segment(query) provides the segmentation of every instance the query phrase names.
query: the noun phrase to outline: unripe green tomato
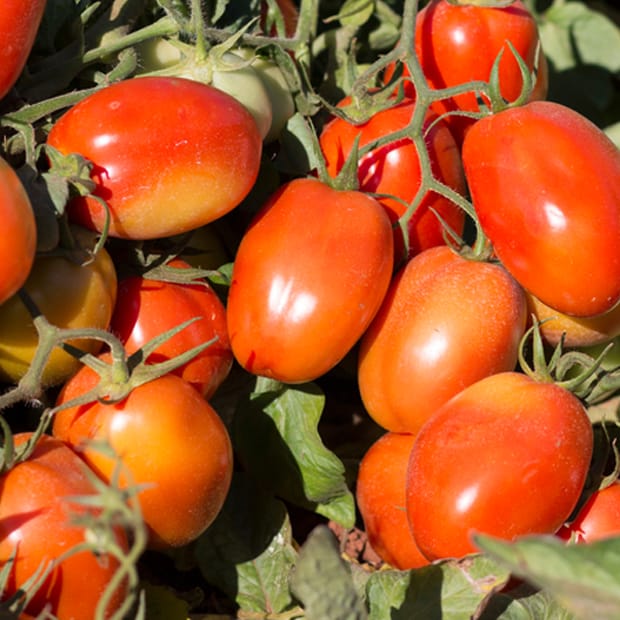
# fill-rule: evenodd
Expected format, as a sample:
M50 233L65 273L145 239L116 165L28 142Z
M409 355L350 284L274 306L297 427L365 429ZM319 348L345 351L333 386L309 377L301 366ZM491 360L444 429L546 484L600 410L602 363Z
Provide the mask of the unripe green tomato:
M267 58L254 55L254 51L249 48L238 48L234 53L247 60L253 58L251 67L257 71L262 79L270 100L272 111L272 119L270 128L264 139L266 143L274 142L279 136L288 121L295 112L295 105L289 86L281 69L275 62Z

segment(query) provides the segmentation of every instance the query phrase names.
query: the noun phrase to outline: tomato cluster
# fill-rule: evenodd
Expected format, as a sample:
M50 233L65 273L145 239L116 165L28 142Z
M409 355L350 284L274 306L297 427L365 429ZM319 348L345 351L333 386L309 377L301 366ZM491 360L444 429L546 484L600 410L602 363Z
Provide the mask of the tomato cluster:
M23 157L49 185L65 191L41 206L7 158L0 160L0 207L7 232L0 242L0 379L7 388L2 405L23 412L26 399L39 404L43 413L29 432L12 434L4 423L5 450L0 477L0 563L11 566L2 589L3 602L32 589L18 611L35 616L46 607L60 618L91 618L103 600L102 618L115 614L136 591L122 563L140 534L109 516L106 547L86 546L107 506L83 500L115 491L138 513L148 551L170 553L197 542L223 511L235 470L235 445L229 417L214 404L232 375L269 380L282 387L319 382L345 368L354 378L355 394L379 436L361 456L355 483L356 505L370 544L387 564L403 570L476 552L475 532L510 540L535 533L573 541L617 533L618 481L589 488L596 448L586 400L603 376L616 391L617 365L588 354L620 338L620 152L604 132L579 113L547 98L547 66L534 18L520 0L491 7L454 0L431 0L416 14L414 33L402 33L396 50L363 86L321 108L318 95L299 102L308 70L305 57L277 46L279 31L263 2L259 23L269 33L218 42L206 55L198 37L152 36L135 48L139 64L126 78L104 82L53 113L37 150ZM31 48L45 3L30 1L11 75L0 75L0 98L15 84ZM307 167L282 166L265 191L263 170L284 155L294 137L296 149L306 147ZM295 38L298 13L287 1L283 6L284 41ZM30 583L47 561L51 563L39 584ZM49 235L49 202L54 204L52 244Z

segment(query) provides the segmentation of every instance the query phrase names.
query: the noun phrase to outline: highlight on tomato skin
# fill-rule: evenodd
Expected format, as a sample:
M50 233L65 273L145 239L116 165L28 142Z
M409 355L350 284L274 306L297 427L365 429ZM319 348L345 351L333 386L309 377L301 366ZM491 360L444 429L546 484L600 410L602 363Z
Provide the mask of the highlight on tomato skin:
M416 195L422 181L420 161L415 144L410 139L400 139L361 155L358 164L359 190L373 194L378 194L377 198L384 207L393 225L404 214ZM373 114L369 120L361 124L356 124L335 116L323 126L319 138L328 173L333 177L337 176L351 152L358 137L360 148L407 127L411 120L415 109L415 103L411 100L406 100ZM433 192L427 192L407 224L407 254L401 227L394 226L394 247L396 264L406 261L425 249L445 244L445 225L459 235L463 234L465 218L464 211L450 200ZM438 118L432 111L428 111L424 122L425 144L434 178L443 183L461 195L465 194L466 188L459 149L446 123ZM351 97L346 97L337 104L345 109L352 101Z
M88 440L107 441L129 475L121 477L120 483L124 488L129 484L146 485L137 496L145 523L149 531L149 548L162 550L183 546L194 540L209 527L221 509L231 484L233 459L231 438L220 416L196 389L177 375L167 374L132 389L125 399L115 404L96 401L85 405L61 409L54 418L52 434L73 448L104 481L112 480L118 461L89 447ZM83 366L63 387L57 399L57 404L65 403L95 387L99 376L87 366Z
M96 489L86 473L87 467L79 457L61 441L44 434L37 444L31 456L0 476L0 561L5 568L18 540L16 562L12 565L8 587L3 593L4 600L23 587L28 579L45 563L57 560L72 548L84 542L85 528L69 524L70 510L85 510L67 502L66 497L96 494ZM79 620L93 620L101 596L119 567L118 560L108 554L97 555L88 551L81 551L65 558L54 567L37 592L25 611L37 618L46 606L55 617ZM109 617L120 608L128 593L125 582L111 596L107 612ZM29 432L14 435L16 447L21 445L33 436ZM123 548L128 547L125 533L118 529L116 542Z
M541 45L536 19L521 0L517 0L506 7L487 7L464 1L432 0L416 15L415 50L424 74L431 88L438 89L453 87L472 81L489 82L493 65L501 51L502 55L499 67L499 80L501 95L508 103L517 100L523 87L523 81L517 60L507 44L508 40L532 72L537 70L535 83L529 101L546 99L548 90L548 67ZM475 120L453 112L480 112L480 107L475 93L471 91L434 102L431 107L440 116L446 114L446 121L458 145L462 145L465 136ZM415 99L415 91L410 80L404 80L405 93ZM385 80L390 80L396 67L389 65L386 71ZM409 75L405 66L404 75Z
M207 348L173 371L194 386L205 398L210 399L229 374L233 361L226 323L226 311L222 302L208 282L203 280L192 283L176 283L133 276L122 279L119 284L117 300L109 329L120 338L128 354L134 353L153 338L192 319L198 319L158 347L147 359L150 364L168 360L206 342L213 341ZM177 258L167 262L168 266L175 269L187 269L191 266L183 260Z
M522 289L501 265L462 257L450 247L444 245L425 250L413 258L394 276L379 311L360 340L357 369L358 386L364 406L371 418L384 429L396 432L416 433L438 408L469 385L488 375L516 369L520 341L525 331L527 318L525 294Z
M269 198L243 235L235 258L227 303L227 323L232 350L238 363L248 372L288 383L301 383L314 380L335 367L355 345L376 313L388 287L393 270L393 237L390 222L383 208L374 198L361 192L336 190L316 178L299 178L285 184Z
M253 117L244 106L231 96L213 87L188 79L176 77L151 76L133 78L112 84L89 95L64 113L54 124L47 138L47 144L65 155L78 153L94 164L91 176L98 184L93 194L107 203L110 214L109 236L135 240L144 240L176 235L206 225L231 211L247 196L258 175L262 150L262 140ZM107 211L98 199L88 196L76 196L68 206L70 220L102 233Z
M583 491L593 455L593 428L583 404L570 392L555 383L537 382L521 372L504 372L487 377L468 387L435 412L422 428L411 451L407 483L407 513L412 533L421 552L430 560L461 556L478 551L470 538L472 533L481 533L510 541L529 534L555 534L571 515Z
M562 313L578 317L593 317L610 311L620 300L620 208L620 150L604 132L581 114L559 103L543 101L535 101L484 117L471 127L463 144L462 158L472 202L483 230L489 239L499 260L523 287L549 307Z
M617 480L595 491L580 509L574 520L560 528L557 534L563 540L579 543L587 543L611 537L620 535L620 482Z
M406 570L427 565L429 561L420 552L411 533L405 510L407 470L410 454L416 435L387 432L379 437L368 449L361 460L356 481L356 499L370 545L383 561L400 570Z
M0 217L3 228L2 242L0 246L0 304L13 296L24 283L30 273L35 258L37 238L36 221L32 205L24 187L15 171L6 160L0 157Z

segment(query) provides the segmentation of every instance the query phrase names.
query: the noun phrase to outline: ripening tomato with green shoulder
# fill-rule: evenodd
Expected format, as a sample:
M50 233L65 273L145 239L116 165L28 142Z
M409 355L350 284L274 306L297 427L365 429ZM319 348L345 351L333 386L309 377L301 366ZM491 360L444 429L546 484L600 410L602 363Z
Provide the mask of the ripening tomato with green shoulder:
M42 567L52 562L50 572L24 611L38 618L46 606L54 617L78 620L93 620L101 596L120 566L118 560L110 554L96 554L85 550L65 556L70 550L84 542L86 531L84 527L70 523L71 514L83 515L88 509L71 501L72 497L94 495L96 490L85 464L75 453L60 440L44 435L38 441L31 456L0 475L0 564L5 570L12 554L16 553L15 560L10 567L7 587L2 594L4 601L16 593ZM104 618L108 618L119 609L128 594L126 582L122 582L110 597ZM31 439L32 433L21 433L14 436L16 447ZM114 541L124 549L127 545L125 534L119 530Z
M228 332L233 352L239 364L249 372L289 383L300 383L314 380L337 365L358 341L377 311L390 282L393 268L393 237L389 219L382 206L372 197L361 192L338 190L315 178L300 178L287 183L272 195L255 217L241 240L235 259L227 303Z
M33 208L26 192L16 172L4 159L0 157L0 218L2 219L4 231L0 245L0 305L17 292L26 280L30 272L35 257L37 238L36 223Z
M0 99L4 98L17 81L24 68L33 46L47 4L46 0L4 0L0 14L0 32L3 43L0 49Z
M78 153L94 164L91 175L96 184L93 196L74 197L68 206L69 218L100 233L104 228L106 211L98 198L105 200L109 208L110 218L109 234L114 237L142 240L176 235L210 223L232 210L247 196L257 177L261 158L262 140L253 117L244 106L231 96L211 86L179 77L151 77L128 79L105 87L86 97L62 115L54 124L48 136L47 144L64 154Z
M173 371L191 384L208 399L212 396L227 376L232 365L233 357L229 341L226 323L226 313L223 303L206 280L200 279L191 283L171 282L136 276L130 276L119 281L117 299L109 328L122 342L128 354L134 353L152 339L190 319L198 319L162 344L147 358L147 362L156 363L168 360L208 341L214 342L190 360ZM191 266L181 259L174 259L167 264L173 269L188 270Z
M542 51L536 20L521 0L516 0L504 6L484 6L473 0L432 0L416 15L415 38L415 51L429 86L434 89L450 88L474 81L488 82L496 59L502 53L499 69L499 81L501 96L508 101L515 101L521 93L523 82L518 62L508 45L508 40L531 71L538 69L535 83L528 100L546 99L548 87L547 61ZM459 145L463 142L464 137L475 120L450 112L479 112L476 92L470 91L434 102L431 107L438 115L449 114L445 119ZM415 97L414 85L409 81L405 81L405 91L408 96ZM392 76L395 67L391 64L386 73L386 80ZM405 67L404 76L409 75Z
M557 346L562 339L564 347L575 348L593 347L611 342L615 338L620 336L620 303L605 313L591 317L578 317L565 314L551 308L532 295L527 292L529 314L537 319L540 323L539 327L541 335L546 342L553 346Z
M93 258L90 250L95 246L95 235L90 231L74 226L73 233L78 248L65 255L42 255L37 257L23 288L41 312L52 325L65 329L105 329L109 327L117 296L117 276L114 264L107 250L102 247ZM28 370L35 355L39 340L31 315L17 294L0 305L0 379L16 384ZM52 351L44 367L41 377L42 384L47 387L60 384L78 369L80 361L56 346ZM89 353L97 353L101 348L103 342L90 338L69 340L69 344Z
M526 329L527 309L524 291L500 264L466 258L447 245L427 249L410 260L395 276L378 313L360 341L358 357L358 383L361 397L368 414L381 426L390 431L416 433L433 412L467 386L491 374L514 369L517 363L519 343Z
M394 433L388 432L379 437L368 449L361 460L357 476L355 493L358 508L363 520L365 533L371 546L383 561L400 570L406 570L427 565L429 561L419 551L410 530L405 510L406 484L409 458L415 439L415 434Z
M557 534L563 540L569 540L579 543L586 543L614 536L620 536L620 481L616 480L612 483L595 491L579 510L575 518L569 523L560 528Z
M402 216L416 195L422 181L420 161L415 144L410 138L400 138L364 154L359 158L358 167L359 190L364 192L391 195L396 197L377 196L394 224ZM406 100L372 114L370 119L361 124L355 124L337 116L333 117L324 127L320 135L320 144L329 174L333 177L337 176L351 152L357 138L361 148L392 133L399 132L409 126L416 104L411 100ZM427 248L444 244L444 226L441 220L459 235L463 233L465 214L455 203L434 192L427 192L406 225L408 253L403 252L406 246L401 227L394 227L396 262L409 258ZM425 134L425 143L433 177L463 196L466 188L459 150L447 125L429 110L426 115L422 130ZM345 107L350 104L352 98L346 97L338 106Z
M232 475L232 446L227 429L218 414L195 388L177 375L167 374L132 389L127 397L116 403L97 401L60 410L54 417L53 435L73 448L104 481L110 481L115 474L118 461L90 446L89 441L107 441L129 474L120 478L121 487L128 484L147 485L138 496L144 520L149 530L149 546L158 549L184 546L205 531L219 513L229 489ZM87 366L83 367L64 384L56 403L63 404L95 387L100 377Z
M539 101L501 111L479 120L467 134L462 151L463 163L472 201L483 230L493 245L496 255L505 267L526 290L554 310L579 317L590 317L609 312L620 300L620 150L603 131L579 113L559 103Z
M474 533L481 533L507 540L530 534L554 534L571 515L583 491L593 452L593 429L583 404L571 392L552 382L540 382L521 372L504 372L487 377L466 388L437 410L421 429L412 448L407 477L407 515L417 546L429 560L461 556L478 551L470 536Z

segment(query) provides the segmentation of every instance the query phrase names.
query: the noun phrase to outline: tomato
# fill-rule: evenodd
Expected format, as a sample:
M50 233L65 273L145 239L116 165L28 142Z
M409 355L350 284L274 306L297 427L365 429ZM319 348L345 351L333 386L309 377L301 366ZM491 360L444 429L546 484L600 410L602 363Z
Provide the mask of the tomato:
M289 37L294 36L296 29L299 16L299 12L295 3L291 0L274 0L281 14L284 27L284 34ZM270 18L275 19L275 14L272 18L268 0L261 1L260 24L264 30L270 22ZM270 36L275 36L277 33L276 24L274 23L269 31Z
M444 403L467 386L488 375L514 369L517 361L519 342L525 331L527 315L524 292L500 265L464 258L447 246L440 246L425 251L415 257L395 276L381 308L360 342L358 361L358 382L361 396L367 412L380 426L391 431L417 433L424 422Z
M237 206L253 186L259 170L262 144L261 137L251 114L231 96L211 86L178 77L141 77L118 82L93 93L68 110L53 126L48 137L48 144L65 154L77 152L95 164L91 175L97 184L94 194L108 202L111 216L110 231L111 236L133 239L147 239L171 236L197 228L222 216ZM103 229L105 209L94 197L85 196L71 200L68 211L72 220L98 231Z
M582 115L560 104L551 102L534 102L483 118L472 127L464 142L462 156L473 203L483 229L493 244L497 256L522 286L548 306L563 313L588 318L609 311L620 299L620 151L604 133Z
M5 599L13 595L44 564L53 561L55 565L26 610L35 617L49 604L52 615L61 619L93 620L99 599L119 566L117 559L107 555L95 555L87 551L81 551L58 561L70 549L84 542L86 532L84 528L68 523L72 511L79 513L85 509L69 501L68 497L90 495L97 492L87 474L87 467L73 451L57 439L44 435L37 444L31 456L0 476L0 563L4 569L12 553L16 551L16 558L11 570L8 586L3 595ZM117 590L111 598L106 617L118 609L127 595L126 585ZM30 437L30 433L22 433L15 436L16 445L21 445ZM119 532L117 543L125 545L124 535Z
M557 345L564 335L564 346L572 348L589 347L609 342L620 335L620 304L603 314L592 317L576 317L561 313L551 308L532 295L528 294L528 305L530 314L536 317L541 322L540 331L544 340L553 346Z
M189 319L199 319L162 344L146 360L153 363L168 360L194 347L216 338L215 342L185 364L174 371L201 392L206 398L210 398L229 373L233 359L227 332L225 307L205 279L192 285L159 281L135 276L123 279L119 284L117 301L109 329L120 338L129 354L133 353L153 338ZM177 259L169 262L170 267L181 269L190 268L186 262Z
M192 541L208 527L221 509L230 485L232 473L232 447L227 430L217 413L191 385L176 375L169 374L134 388L126 399L113 405L97 401L86 405L60 410L54 417L53 434L74 448L103 480L110 480L115 471L116 461L84 443L89 440L108 441L128 471L133 485L148 485L138 496L144 520L150 531L150 546L154 548L179 547ZM99 377L89 367L84 366L62 387L57 404L62 404L94 387ZM127 479L123 478L120 483L127 484Z
M32 267L35 255L37 235L35 217L29 198L16 173L4 159L0 158L0 216L2 220L4 233L0 245L0 305L15 294L24 283Z
M574 395L554 383L540 383L521 373L507 372L487 377L468 387L438 410L422 428L412 449L407 479L407 515L417 546L429 560L460 556L477 551L470 534L477 532L508 540L530 534L553 534L566 521L576 505L584 486L593 450L593 430L584 407Z
M616 481L608 486L594 492L579 511L575 519L558 531L558 536L566 541L571 539L579 543L586 543L605 538L620 535L620 482Z
M107 329L110 324L117 293L117 276L111 257L105 249L101 249L94 259L80 264L67 256L42 255L36 258L24 288L47 320L56 327L76 329L83 328ZM15 295L0 306L0 379L16 384L27 371L33 359L38 343L38 335L35 330L31 316L19 297ZM43 385L50 386L60 384L78 369L80 362L69 354L57 347L52 350L41 376ZM70 340L70 343L86 352L95 353L100 350L102 342L92 339ZM89 231L74 229L78 242L86 248L94 246L94 236Z
M35 40L43 15L46 5L46 0L4 0L0 17L0 28L3 44L0 50L0 99L6 96L19 77L25 65Z
M376 313L388 287L393 267L393 243L390 222L381 205L371 197L361 192L337 190L314 178L295 179L284 185L268 200L244 234L236 255L227 305L228 330L233 352L238 362L249 372L289 383L312 381L334 367L351 350Z
M420 162L414 143L408 139L401 139L372 150L360 158L358 166L359 189L365 192L394 195L397 199L381 196L377 198L385 208L392 222L396 222L414 198L421 184ZM358 137L360 148L391 133L405 129L411 120L415 104L408 100L389 108L377 112L365 123L356 125L336 116L324 126L320 136L320 143L329 174L334 177L340 172ZM437 214L458 234L463 234L464 212L451 201L437 194L428 191L407 225L410 257L429 247L444 244L443 226ZM423 129L426 133L425 141L434 177L461 194L465 194L465 184L459 150L447 126L436 118L435 114L428 112ZM404 246L403 234L401 228L395 228L395 251L398 262L403 258ZM346 105L350 98L341 101L340 106Z
M416 435L387 432L371 445L361 460L356 483L356 500L370 544L382 560L396 568L403 570L420 567L428 564L428 560L423 556L417 547L410 531L405 510L405 495L408 461Z
M532 72L536 66L540 44L536 20L521 0L517 0L505 7L486 7L464 1L432 0L418 14L416 19L415 50L422 69L430 87L436 89L448 88L474 81L489 81L493 65L498 55L503 52L499 67L499 79L501 94L508 101L515 101L521 93L523 83L518 63L508 45L508 40ZM466 93L433 102L432 109L440 115L457 111L476 112L480 110L475 91ZM462 144L465 134L474 121L464 116L450 115L445 118L458 144ZM547 67L545 58L541 51L537 82L530 96L530 100L545 99L547 92ZM415 97L413 85L406 81L405 93ZM386 77L392 76L394 67L389 67Z

